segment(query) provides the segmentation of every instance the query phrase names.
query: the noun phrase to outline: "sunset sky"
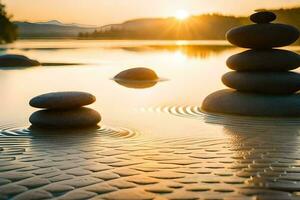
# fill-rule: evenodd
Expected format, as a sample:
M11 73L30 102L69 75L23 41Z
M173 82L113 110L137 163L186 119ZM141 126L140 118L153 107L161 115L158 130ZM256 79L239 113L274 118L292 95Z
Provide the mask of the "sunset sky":
M183 10L192 15L216 12L225 14L244 15L248 15L254 10L260 8L274 8L300 6L300 0L3 0L1 2L6 4L9 14L13 14L15 20L36 22L41 21L58 20L62 22L69 23L73 22L77 23L95 25L101 25L113 23L120 23L126 20L131 19L145 17L163 17L174 16L178 10Z

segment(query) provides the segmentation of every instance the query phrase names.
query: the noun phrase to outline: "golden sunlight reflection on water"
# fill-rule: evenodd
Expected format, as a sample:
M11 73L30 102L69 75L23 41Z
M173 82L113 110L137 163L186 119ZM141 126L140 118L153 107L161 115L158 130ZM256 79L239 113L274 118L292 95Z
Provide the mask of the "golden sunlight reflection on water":
M178 117L159 112L141 112L141 108L157 106L189 105L200 106L204 98L209 94L224 87L220 80L222 75L229 70L225 66L226 58L241 50L234 48L223 41L217 42L197 41L193 43L188 41L80 41L24 40L11 45L1 46L1 53L9 53L22 54L45 63L79 63L84 65L64 66L44 66L20 69L21 68L0 68L1 111L0 115L1 123L10 122L27 122L29 116L35 110L28 105L29 100L33 97L40 94L55 91L84 91L92 93L97 97L97 102L90 106L99 111L103 118L102 124L131 128L138 130L144 134L172 137L193 135L210 136L224 136L222 127L210 125L203 120L196 120ZM161 78L168 79L150 87L139 89L122 86L111 79L119 72L132 67L148 67L156 71Z

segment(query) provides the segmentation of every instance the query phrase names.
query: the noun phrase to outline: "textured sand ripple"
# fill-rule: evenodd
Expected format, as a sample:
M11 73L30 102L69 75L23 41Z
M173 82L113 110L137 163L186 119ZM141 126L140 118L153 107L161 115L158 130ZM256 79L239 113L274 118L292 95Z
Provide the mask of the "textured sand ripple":
M244 135L237 129L225 126L226 131L230 133L228 138L176 138L145 140L138 137L132 140L120 138L120 132L130 130L104 128L100 129L96 135L105 135L105 137L99 137L92 135L76 137L72 135L61 137L36 136L28 130L4 125L0 139L0 199L110 199L114 200L129 199L222 199L299 199L300 184L299 149L299 135L294 135L283 133L279 135L271 135L266 133L258 135ZM29 137L16 137L14 133L32 135ZM112 139L111 135L115 136L119 139ZM296 134L299 129L295 129Z
M276 127L273 119L255 119L204 114L197 106L165 106L142 109L145 111L165 113L177 116L223 125L224 137L205 136L208 138L184 135L180 138L171 138L147 137L131 129L106 126L93 130L67 132L63 131L46 131L40 132L15 124L0 125L0 199L104 199L111 200L134 199L222 199L299 199L300 184L299 149L300 143L298 121L294 119L279 120Z

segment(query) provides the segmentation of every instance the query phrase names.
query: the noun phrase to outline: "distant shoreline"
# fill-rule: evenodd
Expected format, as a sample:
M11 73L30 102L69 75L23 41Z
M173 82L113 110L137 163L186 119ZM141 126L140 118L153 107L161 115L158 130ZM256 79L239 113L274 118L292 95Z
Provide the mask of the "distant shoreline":
M111 41L150 41L222 41L226 42L226 40L222 39L213 39L209 40L205 39L201 40L202 39L152 39L132 38L88 38L70 37L24 37L22 38L18 38L18 40L88 40Z
M123 38L90 38L70 37L23 37L25 38L20 38L17 40L15 41L34 40L69 40L88 41L162 41L181 42L179 41L186 42L201 42L201 43L206 41L210 43L210 42L215 41L218 43L222 41L224 45L231 45L229 42L223 39L202 39L204 40L198 39L141 39L135 38L137 39ZM291 46L300 45L300 40L299 38L296 42L291 45ZM200 44L198 45L202 45L204 44Z
M252 23L248 18L244 17L227 16L218 14L204 14L190 17L184 21L177 20L176 18L145 18L129 20L119 24L111 24L93 28L89 28L76 26L67 26L64 24L45 24L25 22L15 22L19 30L19 38L24 39L67 39L90 40L168 40L172 41L177 40L188 40L192 41L197 40L226 40L225 36L227 31L234 27L250 24ZM275 23L282 23L292 25L300 29L300 24L298 19L300 18L300 7L297 7L289 9L282 9L272 10L277 16ZM296 44L300 44L299 40Z

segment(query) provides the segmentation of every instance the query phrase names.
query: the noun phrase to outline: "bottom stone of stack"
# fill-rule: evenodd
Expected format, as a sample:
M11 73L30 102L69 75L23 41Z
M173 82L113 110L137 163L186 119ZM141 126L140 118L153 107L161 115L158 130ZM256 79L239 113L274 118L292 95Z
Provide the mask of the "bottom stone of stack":
M33 126L33 127L48 128L83 128L88 127L95 126L101 121L101 117L99 113L93 109L82 107L83 108L79 108L70 110L41 110L36 112L31 115L29 120Z
M235 90L228 89L224 89L213 93L206 97L202 105L202 109L207 112L228 114L239 115L255 116L272 117L300 117L300 94L282 95L269 95L239 92Z

